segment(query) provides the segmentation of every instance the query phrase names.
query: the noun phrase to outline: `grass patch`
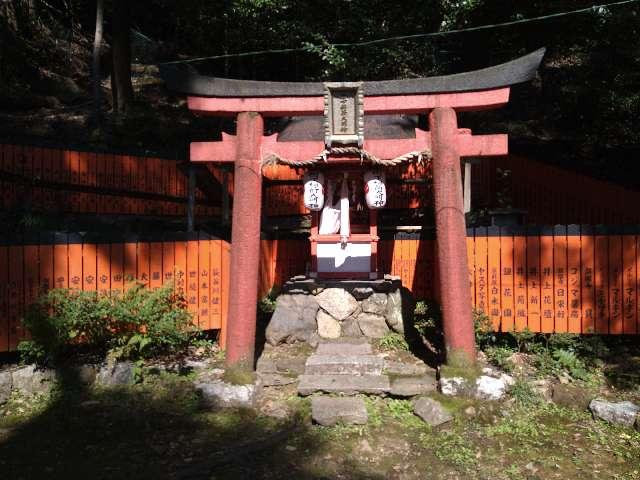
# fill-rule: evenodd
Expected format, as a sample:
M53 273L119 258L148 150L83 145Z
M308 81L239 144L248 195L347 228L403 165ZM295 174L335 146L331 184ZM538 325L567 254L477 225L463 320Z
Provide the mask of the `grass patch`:
M230 384L235 385L251 385L255 383L256 379L256 373L246 366L247 365L240 364L234 366L230 366L226 368L222 377L223 381Z
M381 350L386 351L409 351L409 346L403 335L395 332L389 332L381 338L377 340L377 345Z

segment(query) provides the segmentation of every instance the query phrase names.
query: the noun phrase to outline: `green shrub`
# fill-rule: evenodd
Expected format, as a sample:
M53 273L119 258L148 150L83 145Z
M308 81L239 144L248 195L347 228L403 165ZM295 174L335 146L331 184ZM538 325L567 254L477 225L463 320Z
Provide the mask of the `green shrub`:
M395 332L389 332L381 338L377 340L378 347L383 350L390 351L409 351L409 346L403 335Z
M98 355L103 355L110 350L116 358L140 359L162 354L173 353L185 348L198 337L199 332L192 322L191 314L186 310L184 300L175 294L171 284L155 290L146 289L142 284L132 284L123 292L84 292L75 290L59 289L52 290L41 296L28 310L23 320L23 324L31 334L31 340L20 343L19 348L23 361L57 361L71 355L79 349Z
M479 348L483 349L496 341L496 337L491 319L483 310L474 309L473 314L474 328L476 343Z
M497 346L493 347L488 347L485 349L485 353L489 362L507 372L512 372L514 368L514 365L510 358L512 354L513 356L514 350L506 346Z

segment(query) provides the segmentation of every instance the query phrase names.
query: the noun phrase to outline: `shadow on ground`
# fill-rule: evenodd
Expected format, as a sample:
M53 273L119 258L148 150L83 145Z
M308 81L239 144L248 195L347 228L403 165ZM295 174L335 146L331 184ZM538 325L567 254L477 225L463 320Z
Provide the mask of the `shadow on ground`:
M75 478L98 479L238 479L284 478L321 479L328 478L377 479L383 476L360 471L351 464L322 465L307 460L318 455L326 447L327 439L323 439L322 430L311 426L303 413L285 421L262 417L250 410L233 410L206 412L200 409L200 399L188 379L167 376L154 378L141 384L129 387L94 390L82 386L71 372L62 372L59 389L52 394L50 402L28 420L9 424L10 419L0 419L0 428L5 430L0 437L0 478L16 480Z

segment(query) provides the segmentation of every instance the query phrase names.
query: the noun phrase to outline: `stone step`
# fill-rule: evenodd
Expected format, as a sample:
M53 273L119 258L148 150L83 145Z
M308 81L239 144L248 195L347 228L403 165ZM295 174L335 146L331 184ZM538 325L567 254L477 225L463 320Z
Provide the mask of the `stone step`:
M384 360L380 357L376 355L346 355L314 354L307 358L305 369L305 374L312 375L332 375L337 374L354 376L361 375L381 375L384 365Z
M316 354L323 355L369 355L373 354L371 345L368 343L360 342L356 343L346 342L323 342L318 345L316 352Z
M324 426L332 426L338 423L363 425L367 423L368 417L365 404L363 398L347 398L319 396L312 398L311 405L312 419L317 423Z
M358 393L375 394L382 395L386 393L390 390L390 386L389 377L382 375L364 375L360 376L342 375L303 375L299 376L298 391L299 394L305 396L320 392L347 395L354 395Z
M404 361L397 361L385 359L383 370L384 373L389 375L396 376L424 375L429 374L435 376L436 371L421 361L412 362Z
M437 382L435 376L425 375L417 376L392 377L390 381L391 385L390 394L394 396L409 397L426 394L437 390Z

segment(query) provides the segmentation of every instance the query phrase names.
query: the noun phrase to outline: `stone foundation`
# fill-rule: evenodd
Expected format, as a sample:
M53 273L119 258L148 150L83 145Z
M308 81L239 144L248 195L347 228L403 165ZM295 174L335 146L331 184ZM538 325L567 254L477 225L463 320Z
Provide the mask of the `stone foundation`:
M302 341L313 344L322 338L332 339L360 337L381 338L391 331L404 333L405 325L411 320L414 303L408 291L402 287L399 277L386 276L379 280L328 280L298 276L285 283L276 303L276 307L266 331L266 339L272 345Z

